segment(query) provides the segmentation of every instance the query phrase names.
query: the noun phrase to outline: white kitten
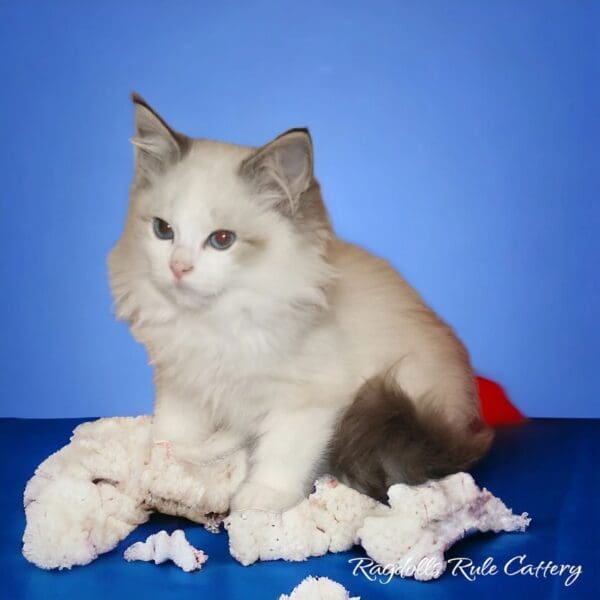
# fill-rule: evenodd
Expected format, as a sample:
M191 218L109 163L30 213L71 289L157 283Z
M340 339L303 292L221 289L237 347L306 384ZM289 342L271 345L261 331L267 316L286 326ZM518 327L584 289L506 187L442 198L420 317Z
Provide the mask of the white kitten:
M248 478L234 498L232 508L256 507L280 511L299 501L319 470L329 469L355 487L380 499L393 481L415 482L464 468L483 454L490 444L491 432L481 424L473 374L466 351L449 327L439 320L409 285L386 262L334 237L313 171L312 142L306 129L291 130L259 149L190 138L172 130L143 100L134 94L136 170L125 231L108 258L118 317L129 321L134 336L145 345L155 369L155 440L168 440L175 455L194 464L248 443L252 458Z

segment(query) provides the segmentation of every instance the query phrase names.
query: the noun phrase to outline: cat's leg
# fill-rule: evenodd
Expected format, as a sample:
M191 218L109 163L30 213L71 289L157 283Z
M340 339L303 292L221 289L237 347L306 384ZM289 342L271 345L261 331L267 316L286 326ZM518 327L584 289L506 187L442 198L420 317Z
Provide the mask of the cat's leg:
M208 438L213 429L208 412L202 404L172 392L166 393L157 393L153 418L152 437L153 443L166 443L183 447L197 444Z
M154 444L164 445L168 453L178 460L199 465L216 460L232 452L243 444L240 436L232 430L215 425L210 409L203 403L185 398L172 394L158 396L154 413L152 437Z
M249 475L232 499L231 510L258 509L280 512L292 507L305 497L311 486L315 473L323 458L337 417L338 411L332 407L321 407L310 406L301 408L279 409L270 412L262 422L256 446L252 457Z
M186 399L161 395L156 403L149 460L142 474L142 483L147 504L162 512L184 516L198 522L204 522L208 513L219 513L228 511L231 496L246 476L247 455L244 449L238 450L237 439L227 431L214 429L214 421L209 407L190 402Z

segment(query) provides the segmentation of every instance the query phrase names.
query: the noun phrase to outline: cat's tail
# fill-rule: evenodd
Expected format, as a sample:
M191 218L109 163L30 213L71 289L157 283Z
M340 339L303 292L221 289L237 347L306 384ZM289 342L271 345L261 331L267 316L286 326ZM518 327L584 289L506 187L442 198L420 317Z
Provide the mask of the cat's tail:
M354 401L342 415L333 437L329 459L331 472L343 482L385 503L388 486L398 483L416 484L467 469L484 455L492 443L494 432L478 419L467 428L459 429L450 425L443 415L430 404L420 403L418 411L408 396L391 379L382 377L369 380L359 390Z

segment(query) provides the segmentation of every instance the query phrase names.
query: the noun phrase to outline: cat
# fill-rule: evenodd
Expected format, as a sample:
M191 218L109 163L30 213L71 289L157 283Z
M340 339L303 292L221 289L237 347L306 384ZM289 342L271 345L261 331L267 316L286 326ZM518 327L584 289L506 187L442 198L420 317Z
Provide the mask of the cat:
M388 486L399 481L417 483L469 467L488 450L494 434L482 421L472 368L467 351L452 330L426 305L416 291L385 261L335 236L313 169L313 146L308 129L291 129L259 149L189 137L172 129L140 96L133 94L135 113L135 166L129 209L123 234L109 254L108 264L117 317L128 321L134 337L146 346L155 375L154 441L168 441L174 456L193 464L247 445L250 455L248 475L231 501L232 510L250 507L282 512L302 499L318 474L327 471L358 490L384 501Z

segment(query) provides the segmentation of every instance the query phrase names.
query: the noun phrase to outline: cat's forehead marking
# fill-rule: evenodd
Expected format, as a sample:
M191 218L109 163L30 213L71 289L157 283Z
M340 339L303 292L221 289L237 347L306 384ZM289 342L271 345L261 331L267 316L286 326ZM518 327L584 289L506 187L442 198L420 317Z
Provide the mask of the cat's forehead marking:
M253 152L254 148L204 140L195 140L194 145L189 153L166 173L161 183L160 202L167 202L170 216L178 221L187 229L214 225L225 226L232 225L242 217L249 208L243 200L247 192L245 184L238 172L242 161Z
M205 139L194 139L190 154L191 158L197 158L201 160L208 157L215 161L227 161L228 159L238 164L251 153L256 149L252 147Z

